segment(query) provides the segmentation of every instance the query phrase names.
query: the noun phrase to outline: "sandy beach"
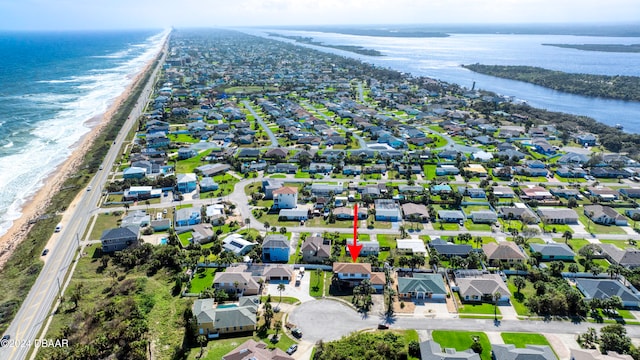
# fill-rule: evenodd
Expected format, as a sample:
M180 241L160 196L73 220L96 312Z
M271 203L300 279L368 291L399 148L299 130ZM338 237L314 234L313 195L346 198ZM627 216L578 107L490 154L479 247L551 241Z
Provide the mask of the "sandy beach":
M61 187L67 177L73 174L82 163L84 155L104 128L112 119L120 105L131 95L136 85L150 68L155 60L151 60L136 76L124 92L113 102L105 113L94 118L85 120L85 124L94 127L77 142L70 157L53 171L40 189L23 205L21 217L15 220L9 230L0 239L0 271L4 266L13 250L21 241L25 239L32 225L32 221L43 215L53 196Z

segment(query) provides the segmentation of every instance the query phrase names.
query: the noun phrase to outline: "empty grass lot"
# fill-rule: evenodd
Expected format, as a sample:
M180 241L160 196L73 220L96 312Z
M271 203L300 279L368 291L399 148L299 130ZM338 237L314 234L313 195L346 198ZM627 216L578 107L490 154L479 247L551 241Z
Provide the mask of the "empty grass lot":
M523 348L527 345L545 345L550 346L550 345L545 336L535 333L506 332L505 332L501 334L503 341L504 339L505 344L514 344L518 348Z
M199 268L197 272L194 275L191 281L191 287L189 292L194 293L200 293L206 289L212 286L214 277L216 270L215 268Z
M324 287L325 279L324 281L325 274L324 270L318 275L315 270L309 270L310 278L310 283L309 294L314 297L322 297L324 292Z
M470 349L470 348L473 343L473 337L478 336L483 349L481 356L481 360L491 360L491 346L487 336L484 332L458 331L434 330L432 333L432 338L443 348L453 348L459 351Z

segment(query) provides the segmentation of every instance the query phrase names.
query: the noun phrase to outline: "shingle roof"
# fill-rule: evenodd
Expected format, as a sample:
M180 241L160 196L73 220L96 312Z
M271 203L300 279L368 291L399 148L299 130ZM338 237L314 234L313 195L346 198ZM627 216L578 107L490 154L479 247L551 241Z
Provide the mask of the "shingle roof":
M639 298L617 280L609 279L599 279L577 278L574 280L587 299L599 298L597 299L606 299L615 295L620 297L624 302L640 302Z
M541 254L544 256L575 256L575 254L569 246L563 243L553 243L541 244L532 243L530 246L532 250Z
M491 344L494 360L558 360L551 348L546 345L528 345L524 348L517 348L512 344Z
M333 273L358 273L371 274L371 264L367 263L333 263Z
M458 286L461 297L476 295L480 297L484 295L492 295L499 291L502 296L511 296L507 286L498 274L483 274L478 276L472 277L456 278L456 282Z
M417 273L412 277L398 277L398 293L423 292L443 295L447 293L441 274L423 274Z
M526 259L527 257L525 253L513 242L506 241L498 243L489 243L483 245L483 250L487 256L488 259L495 260L509 260Z

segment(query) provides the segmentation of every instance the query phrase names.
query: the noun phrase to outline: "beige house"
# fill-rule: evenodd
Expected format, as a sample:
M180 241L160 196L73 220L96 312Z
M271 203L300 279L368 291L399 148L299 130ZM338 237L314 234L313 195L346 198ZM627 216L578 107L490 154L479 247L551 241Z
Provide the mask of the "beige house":
M482 248L488 259L491 265L495 265L502 261L512 263L525 261L527 257L526 253L514 242L506 241L496 243L492 243L484 244Z
M195 301L192 309L197 321L198 335L205 335L209 338L216 338L221 335L239 333L251 332L255 330L256 326L256 315L259 304L259 298L255 296L249 297L240 297L238 304L228 305L222 307L215 303L214 299L199 299Z
M257 295L260 289L260 286L251 273L245 272L230 272L225 272L215 274L213 284L214 288L218 289L222 289L230 293L236 293L240 296L253 295Z
M481 274L475 276L456 278L456 283L461 300L466 301L481 302L479 301L493 302L493 295L499 292L501 296L499 301L508 301L510 297L510 293L506 284L498 274Z

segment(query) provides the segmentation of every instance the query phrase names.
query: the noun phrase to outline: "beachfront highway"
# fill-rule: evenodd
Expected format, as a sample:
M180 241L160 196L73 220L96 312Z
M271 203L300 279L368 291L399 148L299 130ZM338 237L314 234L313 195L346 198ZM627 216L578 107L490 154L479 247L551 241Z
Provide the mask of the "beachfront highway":
M79 240L87 226L93 210L97 209L97 204L101 195L100 191L93 191L89 189L102 189L107 180L108 170L98 172L88 185L87 190L80 193L69 207L63 216L62 221L63 226L61 231L54 234L49 242L50 246L48 255L44 257L45 263L40 274L23 303L5 334L12 336L8 345L0 348L0 359L26 359L32 349L44 340L49 341L61 340L58 344L64 346L64 339L44 339L40 333L55 302L58 298L70 265L79 248ZM128 132L142 113L151 93L154 81L166 54L166 41L161 58L144 88L138 100L127 121L117 136L115 142L105 157L102 168L107 169L112 167L119 153ZM37 352L33 351L32 356Z

